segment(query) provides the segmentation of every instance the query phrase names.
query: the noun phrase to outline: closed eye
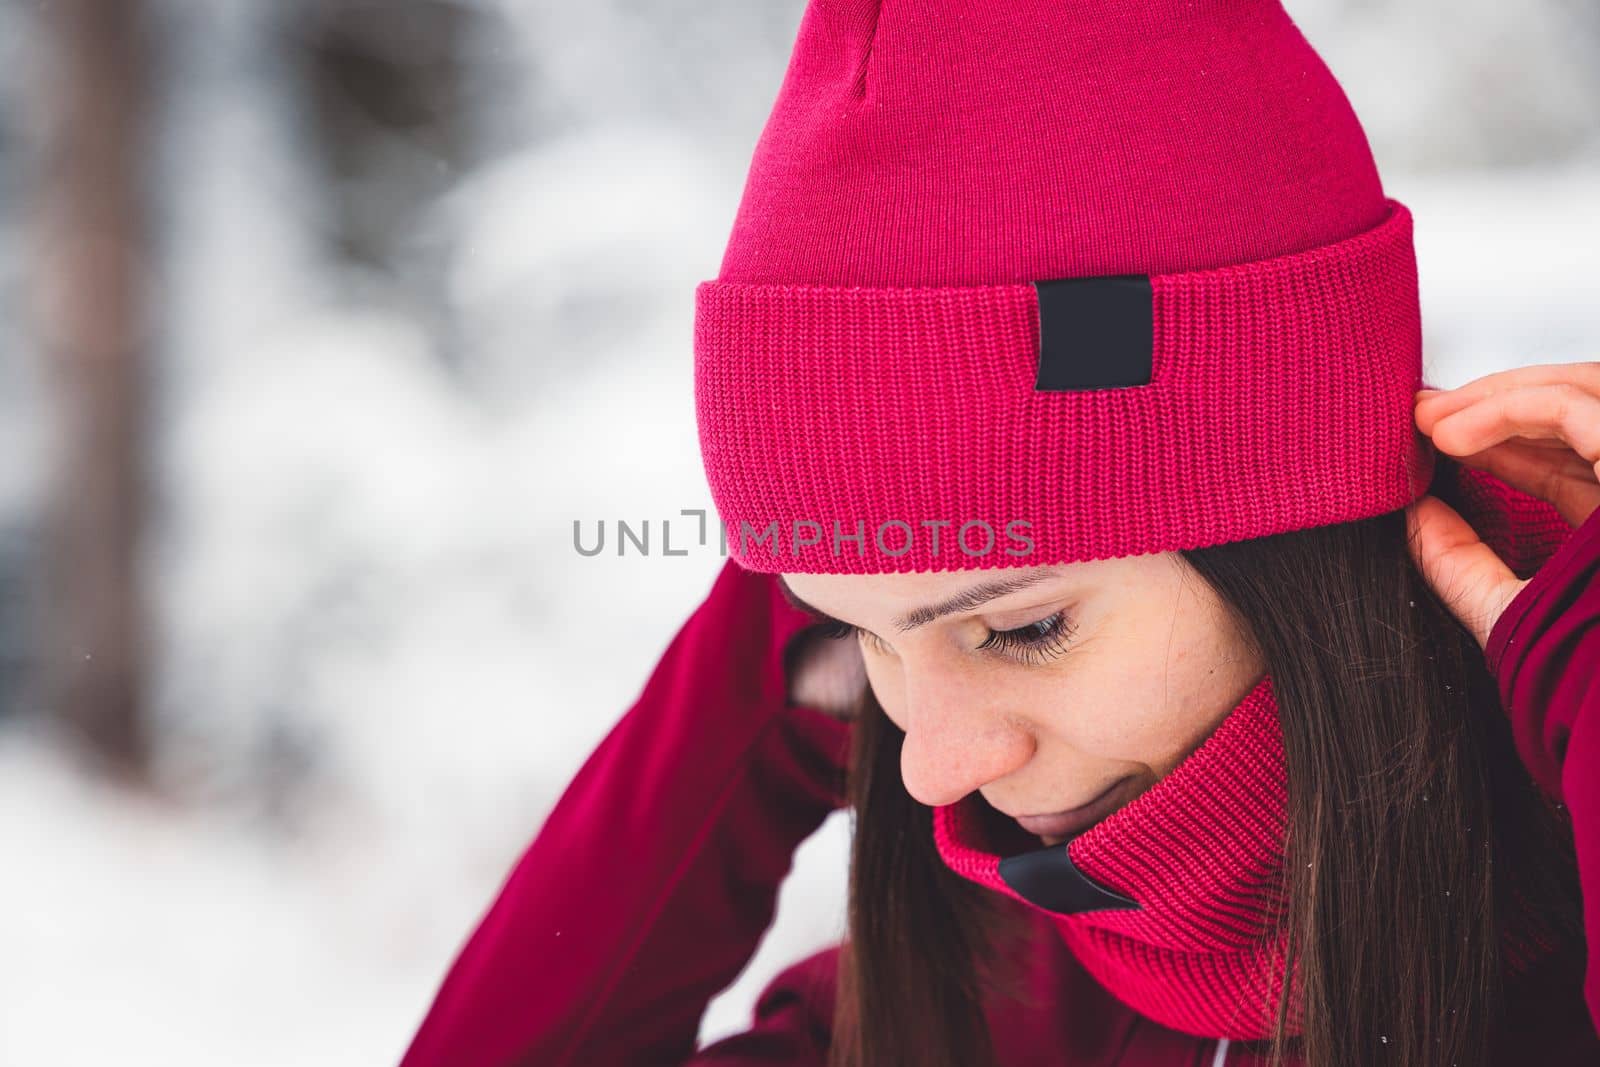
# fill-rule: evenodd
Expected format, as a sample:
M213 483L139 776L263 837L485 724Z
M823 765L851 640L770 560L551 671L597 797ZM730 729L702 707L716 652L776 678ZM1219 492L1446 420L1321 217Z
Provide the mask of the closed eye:
M975 648L991 649L1025 663L1042 663L1063 653L1076 630L1064 611L1059 611L1045 618L1021 627L1005 630L991 630L988 637ZM852 624L837 620L830 620L819 630L823 636L834 639L856 636L878 651L888 655L891 651L886 643L872 633Z

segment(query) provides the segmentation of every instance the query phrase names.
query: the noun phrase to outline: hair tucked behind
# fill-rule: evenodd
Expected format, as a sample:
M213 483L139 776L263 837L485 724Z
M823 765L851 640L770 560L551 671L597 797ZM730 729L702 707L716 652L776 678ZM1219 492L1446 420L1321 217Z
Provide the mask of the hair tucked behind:
M1291 956L1299 974L1305 1012L1302 1035L1272 1038L1273 1063L1296 1053L1308 1067L1338 1067L1380 1059L1388 1067L1491 1067L1504 1006L1502 936L1519 892L1561 945L1582 945L1581 902L1569 826L1521 766L1482 651L1431 590L1407 551L1405 514L1395 511L1368 519L1183 552L1182 556L1228 605L1268 663L1283 724L1289 791L1285 871ZM856 727L850 789L855 821L846 939L841 960L831 1067L994 1067L983 1003L1009 989L1004 899L948 870L932 843L931 811L904 792L899 770L902 735L868 692ZM1448 500L1449 478L1437 477L1434 492Z

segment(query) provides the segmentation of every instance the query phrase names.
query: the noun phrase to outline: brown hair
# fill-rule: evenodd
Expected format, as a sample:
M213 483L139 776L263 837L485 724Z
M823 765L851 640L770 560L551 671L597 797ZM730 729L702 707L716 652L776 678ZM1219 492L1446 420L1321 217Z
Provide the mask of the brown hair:
M1282 1009L1268 1046L1274 1065L1292 1052L1309 1067L1366 1062L1365 1049L1391 1067L1489 1067L1504 1008L1502 938L1508 917L1524 902L1560 945L1582 945L1581 901L1569 826L1522 767L1481 648L1432 592L1409 554L1403 511L1180 553L1216 591L1267 662L1282 718L1289 790L1285 874L1292 967L1298 969L1304 1008L1302 1035L1287 1037ZM906 794L898 774L903 736L868 691L857 720L849 788L855 818L846 939L841 951L831 1067L908 1064L920 1067L992 1067L996 1059L982 1008L986 997L1013 994L1004 940L1016 934L1006 899L957 875L943 863L932 841L931 810ZM1450 501L1452 480L1443 469L1432 491Z

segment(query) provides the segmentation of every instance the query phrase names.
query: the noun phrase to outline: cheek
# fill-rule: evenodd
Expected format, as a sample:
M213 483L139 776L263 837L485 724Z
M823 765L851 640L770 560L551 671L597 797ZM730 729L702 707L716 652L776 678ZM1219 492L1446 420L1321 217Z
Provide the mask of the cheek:
M1177 723L1159 704L1159 691L1149 693L1141 681L1081 674L1069 684L1059 684L1040 694L1034 717L1049 737L1081 754L1110 759L1143 762L1163 749Z
M1059 743L1082 755L1141 763L1153 769L1170 768L1208 736L1261 674L1228 641L1210 603L1194 604L1187 586L1171 595L1153 593L1141 598L1155 605L1175 601L1171 611L1127 612L1105 620L1094 632L1092 641L1080 644L1081 657L1069 657L1043 697L1037 721Z
M1141 678L1082 679L1069 690L1070 696L1057 698L1044 726L1056 741L1084 755L1142 764L1161 776L1175 766L1209 736L1253 684L1243 679L1234 689L1181 685L1179 678L1153 670Z
M1130 703L1128 685L1120 679L1093 675L1079 668L1070 672L1042 670L1017 666L990 670L971 682L990 707L1001 711L1039 737L1090 754L1123 759L1122 753L1141 750L1163 735L1164 724L1143 710L1151 707L1150 696L1142 692ZM897 660L864 649L868 683L889 720L903 732L908 728L904 675Z
M1069 679L1058 679L1038 692L1029 715L1042 733L1041 746L1054 742L1082 757L1140 764L1155 769L1171 767L1204 738L1232 705L1216 701L1211 694L1185 690L1155 662L1139 670L1080 669Z
M1060 746L1082 757L1146 765L1163 774L1210 733L1232 704L1209 691L1188 691L1174 671L1163 672L1159 662L1107 670L1103 660L1074 662L1071 670L1047 671L1019 667L987 673L981 683L987 700L1032 728L1042 750ZM904 676L897 660L863 648L870 689L892 723L905 732Z

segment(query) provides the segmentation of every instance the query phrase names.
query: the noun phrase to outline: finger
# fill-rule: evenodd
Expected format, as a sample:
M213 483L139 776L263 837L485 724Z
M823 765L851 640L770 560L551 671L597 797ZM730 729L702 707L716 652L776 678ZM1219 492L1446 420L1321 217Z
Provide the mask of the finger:
M1419 421L1425 416L1431 420L1442 418L1491 395L1526 386L1572 384L1595 396L1600 396L1600 360L1570 363L1543 364L1514 368L1485 375L1455 389L1436 391L1418 399L1416 407Z
M1484 451L1456 458L1462 465L1485 471L1514 488L1552 504L1570 525L1577 527L1600 505L1600 481L1596 480L1594 469L1579 455L1564 448L1558 453L1519 438L1503 442Z
M1418 424L1440 450L1456 457L1483 451L1512 437L1561 439L1593 467L1600 463L1600 398L1566 382L1558 385L1535 386L1494 394L1433 423L1431 429Z
M1480 647L1485 647L1494 623L1523 584L1456 510L1432 495L1423 497L1406 508L1409 548L1426 580L1453 615L1473 634Z

